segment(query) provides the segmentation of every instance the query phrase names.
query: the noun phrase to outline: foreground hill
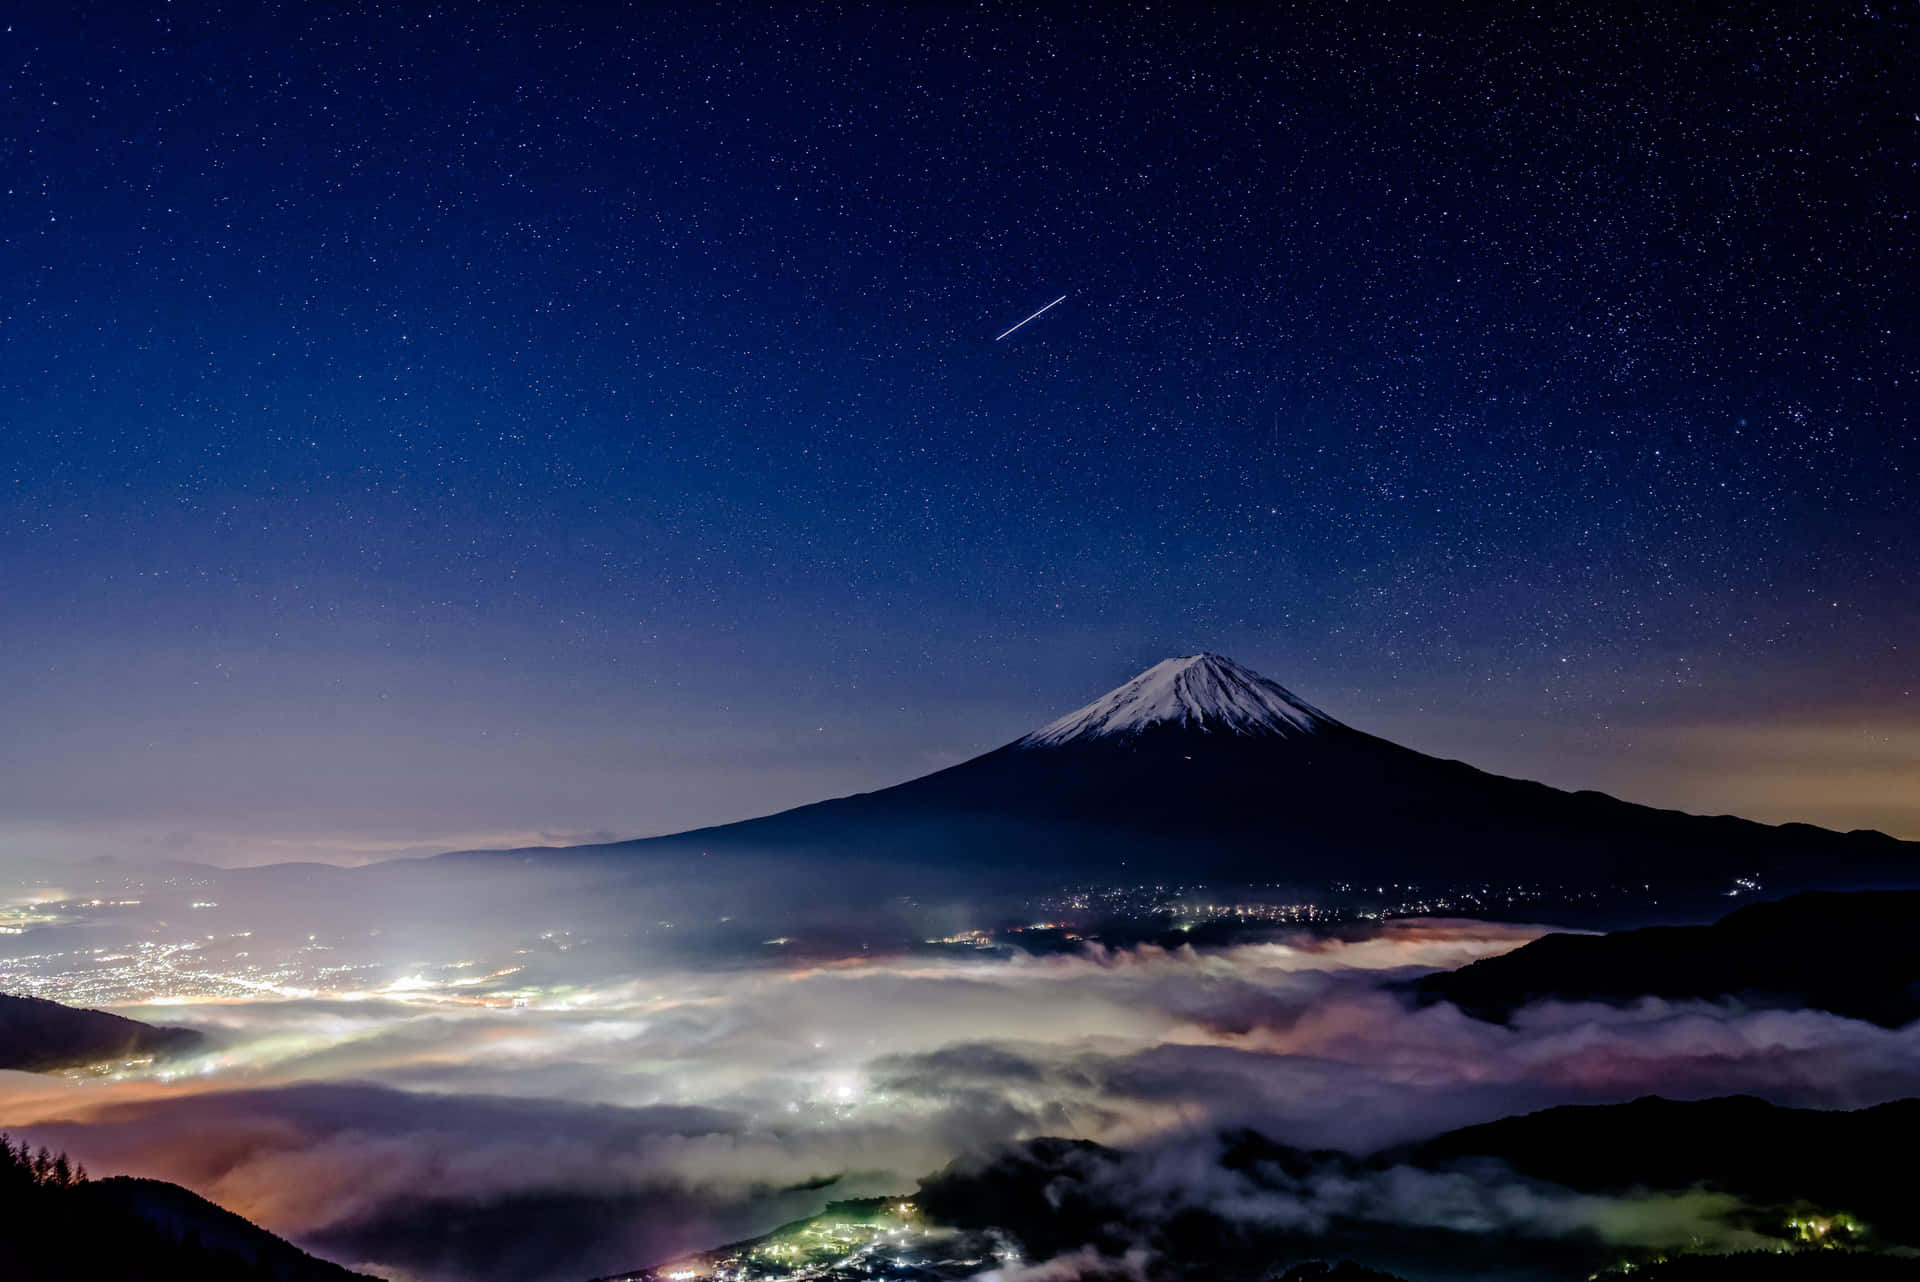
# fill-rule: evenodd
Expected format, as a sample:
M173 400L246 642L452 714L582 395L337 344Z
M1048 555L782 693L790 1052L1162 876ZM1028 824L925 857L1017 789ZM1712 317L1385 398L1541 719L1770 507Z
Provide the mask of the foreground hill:
M179 1186L158 1181L117 1177L93 1182L69 1169L64 1157L38 1161L10 1148L0 1158L0 1277L9 1282L378 1282L307 1254L287 1242Z
M1776 902L1749 905L1710 925L1651 927L1599 935L1548 934L1509 953L1419 980L1411 987L1425 998L1448 1000L1480 1018L1502 1021L1528 1003L1547 999L1628 1003L1650 996L1676 1000L1728 998L1761 1007L1810 1007L1897 1028L1920 1017L1920 891L1876 891L1849 893L1808 892Z
M47 1071L96 1063L189 1052L203 1044L203 1036L194 1030L150 1025L105 1012L71 1007L43 999L0 994L0 1069Z
M1226 1135L1204 1163L1190 1147L1171 1154L1054 1139L1033 1140L984 1159L965 1159L921 1183L917 1204L938 1223L1008 1233L1032 1259L1082 1251L1113 1258L1139 1247L1169 1262L1168 1277L1256 1282L1302 1261L1338 1256L1413 1278L1577 1278L1635 1259L1630 1239L1607 1243L1580 1226L1580 1207L1598 1223L1626 1226L1664 1196L1696 1218L1674 1244L1711 1248L1695 1230L1750 1248L1757 1240L1782 1250L1837 1243L1909 1253L1920 1244L1920 1220L1904 1165L1920 1135L1920 1099L1849 1112L1791 1109L1736 1097L1685 1103L1651 1098L1620 1105L1558 1108L1468 1128L1367 1156L1296 1149L1248 1131ZM1805 1266L1780 1277L1888 1277L1886 1265L1834 1275ZM1735 1270L1699 1273L1703 1277L1743 1277ZM1662 1253L1642 1246L1637 1264Z
M1920 1277L1920 1259L1856 1251L1823 1250L1782 1252L1738 1252L1721 1255L1683 1255L1597 1276L1597 1282L1721 1282L1909 1282ZM1291 1267L1277 1282L1405 1282L1400 1278L1343 1262L1331 1265L1318 1262Z
M1052 878L1115 874L1312 884L1409 880L1431 885L1495 882L1602 886L1643 882L1725 889L1734 877L1760 877L1772 888L1920 882L1920 847L1871 832L1838 833L1805 825L1777 826L1649 808L1593 792L1571 793L1422 754L1346 726L1270 680L1220 656L1202 654L1165 661L1088 705L1004 747L948 769L886 789L678 835L565 849L567 856L644 858L656 867L724 857L861 861L880 880L939 876Z
M1528 1177L1589 1193L1704 1187L1731 1193L1756 1204L1786 1208L1802 1202L1859 1218L1885 1241L1920 1247L1920 1207L1913 1203L1910 1156L1920 1144L1920 1099L1904 1099L1850 1112L1791 1108L1740 1096L1691 1101L1649 1097L1618 1105L1564 1106L1452 1131L1425 1143L1389 1151L1379 1160L1408 1162L1434 1170L1481 1158L1496 1159Z
M1909 1282L1920 1277L1920 1259L1870 1253L1825 1250L1784 1253L1742 1252L1720 1256L1682 1255L1625 1272L1602 1274L1601 1282L1733 1282Z

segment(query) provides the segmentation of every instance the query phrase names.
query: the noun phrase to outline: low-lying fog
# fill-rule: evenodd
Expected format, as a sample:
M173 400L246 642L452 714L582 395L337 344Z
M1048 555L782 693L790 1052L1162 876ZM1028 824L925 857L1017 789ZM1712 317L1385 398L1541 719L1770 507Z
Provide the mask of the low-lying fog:
M1107 946L1054 933L1035 951L974 946L963 907L876 909L921 933L911 949L894 932L861 942L849 916L814 912L785 936L765 901L730 922L724 892L679 899L542 870L483 874L445 864L386 879L337 870L203 879L179 870L136 885L106 879L15 893L0 956L0 986L208 1031L214 1048L194 1060L51 1077L0 1072L0 1118L17 1133L72 1152L92 1169L173 1179L322 1254L392 1277L454 1282L589 1278L762 1231L837 1198L906 1190L957 1156L1032 1135L1068 1135L1206 1157L1219 1127L1245 1124L1291 1144L1365 1150L1552 1103L1749 1092L1783 1103L1852 1107L1914 1092L1920 1028L1892 1031L1812 1012L1747 1012L1731 1006L1535 1006L1508 1028L1474 1021L1446 1004L1419 1009L1386 983L1509 950L1546 928L1426 918L1326 929L1280 926L1222 947ZM1628 1208L1529 1208L1452 1189L1447 1205L1530 1233L1577 1221L1634 1242L1700 1234L1714 1208L1680 1202L1639 1217ZM1405 1215L1437 1215L1431 1199L1407 1198Z

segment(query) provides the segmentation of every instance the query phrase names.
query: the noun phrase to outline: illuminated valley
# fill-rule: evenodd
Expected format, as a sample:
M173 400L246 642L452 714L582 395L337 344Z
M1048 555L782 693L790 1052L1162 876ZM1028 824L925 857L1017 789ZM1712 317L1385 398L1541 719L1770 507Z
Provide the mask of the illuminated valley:
M863 1202L831 1204L822 1214L785 1226L766 1236L639 1271L611 1276L601 1282L831 1282L866 1282L870 1279L890 1279L896 1282L958 1282L990 1269L1018 1267L1022 1262L1019 1251L1003 1234L990 1230L962 1232L926 1225L910 1201L876 1197Z

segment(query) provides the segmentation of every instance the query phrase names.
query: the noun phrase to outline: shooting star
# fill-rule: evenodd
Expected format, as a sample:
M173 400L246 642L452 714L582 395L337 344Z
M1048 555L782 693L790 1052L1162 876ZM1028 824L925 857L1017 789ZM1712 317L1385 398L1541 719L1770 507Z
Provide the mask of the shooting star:
M1062 295L996 337L995 342L1000 341L1060 303L1066 299L1068 295Z

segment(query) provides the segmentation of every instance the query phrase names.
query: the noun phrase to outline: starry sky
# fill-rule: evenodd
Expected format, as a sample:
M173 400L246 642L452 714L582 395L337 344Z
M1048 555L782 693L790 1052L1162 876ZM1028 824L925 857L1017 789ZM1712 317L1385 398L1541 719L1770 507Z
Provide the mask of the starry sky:
M1060 5L219 5L22 6L0 32L0 720L0 850L263 862L669 831L893 782L1003 743L1172 653L1227 652L1358 727L1505 772L1693 809L1920 834L1920 522L1916 470L1920 26L1913 4L1823 5L1818 17L1690 6ZM999 342L995 336L1060 294L1066 301Z

